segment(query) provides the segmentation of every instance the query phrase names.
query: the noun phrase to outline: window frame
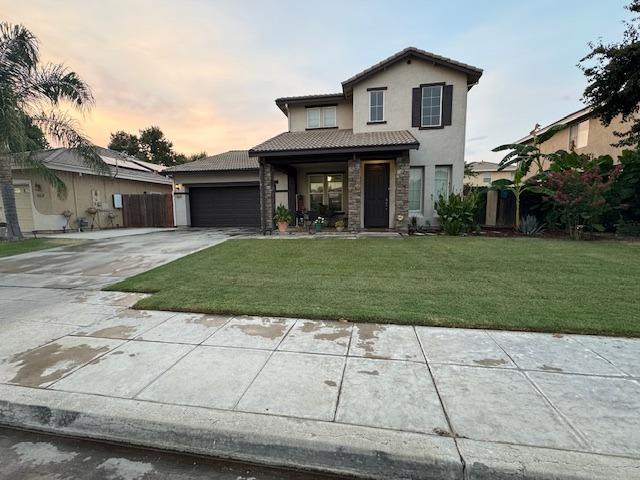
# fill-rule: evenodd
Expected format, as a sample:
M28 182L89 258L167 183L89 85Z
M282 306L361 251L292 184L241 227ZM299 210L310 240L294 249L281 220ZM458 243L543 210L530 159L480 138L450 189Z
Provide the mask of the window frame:
M307 187L309 198L308 207L310 211L313 211L311 199L312 195L322 195L322 200L321 204L328 206L330 193L338 193L338 192L329 192L329 182L328 178L334 176L340 176L342 187L339 193L340 195L341 204L340 209L336 212L344 212L345 192L345 184L346 174L343 172L316 172L307 174ZM311 177L320 177L320 175L323 179L322 183L323 187L322 193L314 192L311 191L311 183L312 185ZM320 182L312 182L316 184Z
M367 89L368 97L368 120L367 124L386 124L386 110L385 106L386 100L386 93L387 87L376 87ZM379 92L381 95L381 105L376 105L376 107L381 106L382 110L382 118L374 120L372 117L372 102L373 94L378 94Z
M584 148L588 146L588 142L590 126L590 121L591 120L587 119L569 126L569 150ZM584 140L584 144L580 144L580 139Z
M436 129L444 127L443 122L443 97L445 82L439 82L441 83L421 84L420 87L420 129ZM435 88L435 87L439 88L440 93L439 104L439 124L427 125L423 124L424 114L424 110L425 88Z
M442 165L436 165L434 169L433 186L433 192L432 197L434 205L438 200L439 196L436 196L437 192L436 191L436 186L437 174L438 170L445 170L447 173L447 195L450 195L452 192L452 165L444 164Z
M424 211L424 202L425 174L425 170L424 166L414 166L410 167L409 188L408 192L409 196L409 202L408 200L409 208L409 214L415 214L422 215ZM420 171L420 206L418 210L412 209L410 208L411 204L410 202L411 182L411 171Z
M337 105L321 105L317 106L306 106L306 130L327 129L338 128L337 123ZM318 111L318 126L309 126L309 111ZM333 110L334 114L333 116L334 120L334 125L325 126L325 110Z

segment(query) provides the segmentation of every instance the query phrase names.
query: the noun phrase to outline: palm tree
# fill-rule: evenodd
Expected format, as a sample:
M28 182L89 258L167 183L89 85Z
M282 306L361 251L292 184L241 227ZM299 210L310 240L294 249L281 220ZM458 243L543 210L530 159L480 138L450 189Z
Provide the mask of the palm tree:
M7 227L6 237L9 241L23 239L18 220L12 176L12 165L36 170L38 174L54 186L59 196L64 197L66 190L65 184L55 173L37 160L32 153L36 148L32 138L33 128L37 128L55 143L75 150L89 167L98 173L108 173L109 169L97 153L94 147L77 128L77 122L60 108L62 104L69 105L81 111L87 110L95 102L89 86L81 80L77 74L62 65L52 64L41 65L39 61L38 40L25 26L0 22L0 193L4 207Z

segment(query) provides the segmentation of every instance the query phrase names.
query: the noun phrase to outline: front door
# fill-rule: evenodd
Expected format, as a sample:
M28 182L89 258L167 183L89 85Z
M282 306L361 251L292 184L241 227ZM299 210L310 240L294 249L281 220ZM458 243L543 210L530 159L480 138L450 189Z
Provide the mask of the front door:
M389 163L381 163L379 164L365 164L364 181L364 224L365 228L389 228Z

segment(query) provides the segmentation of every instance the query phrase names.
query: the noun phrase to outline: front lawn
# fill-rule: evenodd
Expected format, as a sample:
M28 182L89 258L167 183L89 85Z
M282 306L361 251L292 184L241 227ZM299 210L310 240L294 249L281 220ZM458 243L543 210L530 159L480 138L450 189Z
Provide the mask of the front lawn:
M109 289L156 294L138 302L138 308L234 314L246 314L370 321L407 324L589 333L631 336L640 336L640 243L594 241L586 242L517 238L436 237L345 239L232 240L123 281Z
M0 240L0 257L5 257L40 250L62 246L73 242L62 239L54 239L40 238L38 239L32 239L10 242Z

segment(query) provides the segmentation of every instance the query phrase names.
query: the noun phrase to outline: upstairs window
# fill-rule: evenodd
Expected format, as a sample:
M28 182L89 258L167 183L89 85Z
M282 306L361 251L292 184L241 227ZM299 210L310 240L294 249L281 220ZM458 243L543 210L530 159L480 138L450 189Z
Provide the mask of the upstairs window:
M319 107L307 108L307 129L324 128L333 128L337 126L336 113L336 106L327 106L323 107Z
M422 87L421 118L421 127L438 127L442 125L442 85L434 85Z
M572 150L578 148L582 148L586 147L588 143L589 125L589 119L584 121L570 126L569 133L569 149Z
M369 122L373 123L384 122L384 89L375 89L370 91L369 92Z

